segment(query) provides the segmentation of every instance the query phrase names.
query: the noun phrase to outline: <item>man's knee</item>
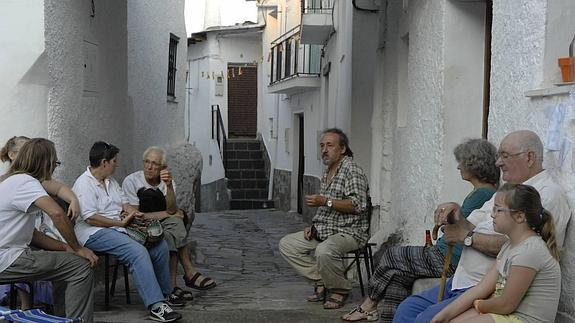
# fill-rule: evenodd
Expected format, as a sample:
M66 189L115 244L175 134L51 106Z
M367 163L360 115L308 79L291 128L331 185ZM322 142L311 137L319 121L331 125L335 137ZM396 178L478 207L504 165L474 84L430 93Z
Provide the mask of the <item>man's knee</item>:
M331 259L335 257L339 257L343 255L343 253L341 249L338 245L334 243L329 240L325 240L318 245L315 250L315 255L318 260L318 261L323 258L324 259Z

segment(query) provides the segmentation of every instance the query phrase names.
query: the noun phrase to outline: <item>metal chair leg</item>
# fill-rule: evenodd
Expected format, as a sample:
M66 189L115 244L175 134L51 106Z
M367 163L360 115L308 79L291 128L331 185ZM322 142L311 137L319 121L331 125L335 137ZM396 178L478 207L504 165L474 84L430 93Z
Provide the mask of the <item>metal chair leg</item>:
M364 260L367 276L368 281L369 281L371 277L370 262L370 261L368 253L368 247L365 247L363 251L363 254Z
M363 284L363 280L361 270L361 263L359 257L359 250L357 250L353 253L355 253L355 257L357 272L360 286L361 290L362 297L365 297L365 292Z
M109 308L109 296L110 291L109 286L109 255L107 254L106 253L104 257L105 261L105 307L107 311Z
M118 274L119 261L118 263L117 259L115 263L113 266L113 272L111 284L110 291L110 295L113 296L114 296L115 292L116 282Z
M123 265L124 284L125 286L126 302L127 304L131 304L130 293L129 283L128 268L126 265Z

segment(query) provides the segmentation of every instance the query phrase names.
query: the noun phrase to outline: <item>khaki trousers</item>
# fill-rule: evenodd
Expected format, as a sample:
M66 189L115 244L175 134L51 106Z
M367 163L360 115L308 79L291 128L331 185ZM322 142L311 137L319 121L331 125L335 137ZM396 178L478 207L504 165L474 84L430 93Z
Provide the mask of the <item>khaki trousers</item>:
M303 231L301 231L284 236L280 241L279 246L280 252L284 259L299 273L317 286L323 285L328 289L334 292L344 294L349 293L352 287L351 281L346 278L344 272L344 262L342 257L349 252L359 248L359 244L352 236L342 233L338 233L328 237L325 241L319 243L316 239L309 240L305 240Z
M36 251L26 250L7 268L0 273L0 283L7 283L12 281L25 280L62 281L67 283L65 296L66 312L66 317L71 318L82 317L85 322L93 322L93 313L94 299L93 295L94 275L94 271L90 266L88 261L71 253L66 252L46 251Z

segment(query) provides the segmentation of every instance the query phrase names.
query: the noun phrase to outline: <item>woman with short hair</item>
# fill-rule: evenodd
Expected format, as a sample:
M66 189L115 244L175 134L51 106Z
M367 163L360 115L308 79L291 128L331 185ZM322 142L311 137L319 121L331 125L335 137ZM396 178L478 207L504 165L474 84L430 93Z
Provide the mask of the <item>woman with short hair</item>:
M76 224L75 230L81 243L93 250L113 255L122 263L127 264L134 280L139 293L149 311L149 315L151 319L162 322L171 322L181 318L180 314L172 310L170 306L185 306L185 301L180 297L172 293L169 269L169 256L167 243L163 240L154 245L147 248L128 236L125 228L135 217L139 218L143 216L138 210L129 204L128 200L118 183L111 177L114 173L118 163L119 149L113 145L100 141L93 144L89 154L90 165L87 169L75 182L73 189L80 201L81 209L81 214Z
M385 250L369 282L368 289L369 296L358 306L350 312L341 318L346 321L379 320L379 314L377 308L380 301L384 300L383 311L380 321L386 323L392 322L396 308L411 292L411 287L416 279L441 277L447 251L447 245L442 236L433 247L415 246L395 246ZM489 141L482 139L468 139L454 148L454 153L462 179L472 184L473 189L464 200L462 206L462 214L466 217L474 210L482 207L485 202L489 200L495 192L499 182L500 170L495 164L497 157L497 149ZM451 262L448 275L453 275L460 257L463 246L457 245L453 247Z

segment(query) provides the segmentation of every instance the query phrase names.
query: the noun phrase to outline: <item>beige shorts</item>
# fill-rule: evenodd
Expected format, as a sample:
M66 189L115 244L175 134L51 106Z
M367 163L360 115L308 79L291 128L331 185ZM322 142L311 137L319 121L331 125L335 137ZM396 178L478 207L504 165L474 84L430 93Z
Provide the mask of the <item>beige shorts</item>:
M496 323L522 323L522 321L516 316L512 314L505 315L489 313L492 317Z
M162 226L164 230L164 240L167 242L169 251L174 252L186 245L187 241L187 231L182 219L175 216L171 216L161 221Z

